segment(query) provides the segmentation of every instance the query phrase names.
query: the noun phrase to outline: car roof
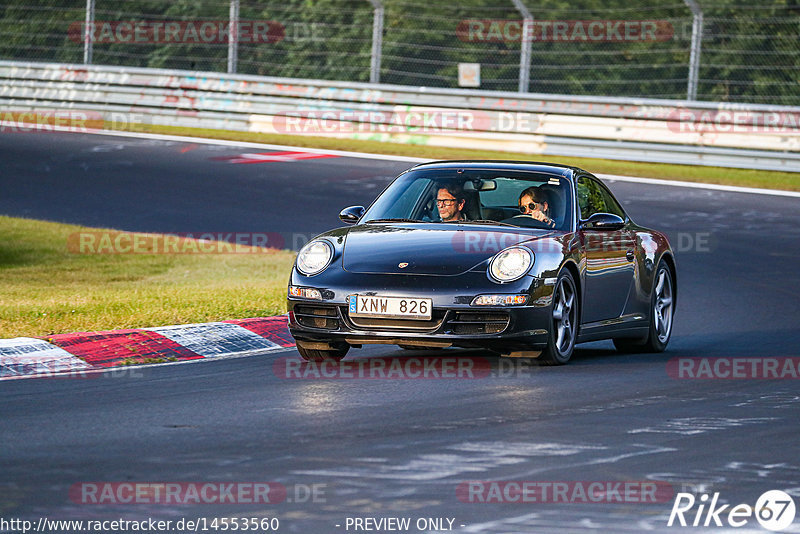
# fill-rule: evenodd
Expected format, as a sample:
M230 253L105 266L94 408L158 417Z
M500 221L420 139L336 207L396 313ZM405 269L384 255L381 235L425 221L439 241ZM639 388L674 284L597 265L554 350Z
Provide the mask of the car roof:
M455 168L472 169L489 169L502 171L507 170L535 172L553 174L570 178L577 172L587 172L577 167L552 163L528 161L502 160L447 160L443 161L436 161L418 164L412 168L414 170L423 168L440 169L451 169Z

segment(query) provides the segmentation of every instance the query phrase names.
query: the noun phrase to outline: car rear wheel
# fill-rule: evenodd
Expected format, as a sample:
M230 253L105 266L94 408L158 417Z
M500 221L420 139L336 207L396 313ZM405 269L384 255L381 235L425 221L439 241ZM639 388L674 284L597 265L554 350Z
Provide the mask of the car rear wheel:
M671 336L674 311L674 292L672 275L670 267L662 260L659 264L655 278L653 291L651 297L651 303L649 329L647 337L642 340L618 339L613 340L616 348L622 352L639 352L654 353L664 351Z
M339 361L344 358L351 346L347 345L336 347L331 347L331 349L312 349L303 345L303 343L298 341L296 344L297 351L304 360L316 362L329 361Z
M569 270L565 269L559 275L554 289L549 333L547 346L538 360L545 365L563 365L569 361L573 352L577 336L579 309L579 301L574 280Z

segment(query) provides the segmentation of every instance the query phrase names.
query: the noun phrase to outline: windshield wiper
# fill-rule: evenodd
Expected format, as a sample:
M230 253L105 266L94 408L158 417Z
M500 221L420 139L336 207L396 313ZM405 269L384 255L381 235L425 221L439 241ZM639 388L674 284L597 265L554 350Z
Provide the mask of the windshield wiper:
M419 220L403 218L380 218L378 219L372 219L364 222L366 223L364 224L373 223L400 222L401 223L403 222L410 223L425 222Z
M478 219L480 220L469 220L447 221L440 221L443 223L473 224L496 225L506 226L513 227L517 228L519 226L511 224L492 220Z
M512 224L498 221L481 219L479 220L470 220L466 221L467 223L480 224L484 224L499 225L504 226L517 227L517 225Z

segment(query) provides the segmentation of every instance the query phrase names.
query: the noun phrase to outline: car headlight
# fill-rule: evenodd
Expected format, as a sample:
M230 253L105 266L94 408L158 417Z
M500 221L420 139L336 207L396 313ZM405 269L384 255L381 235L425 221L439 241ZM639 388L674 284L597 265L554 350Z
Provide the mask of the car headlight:
M499 282L508 282L516 280L520 278L526 274L533 262L533 254L529 249L522 247L512 247L502 251L495 256L490 263L489 268L489 273L492 278Z
M333 247L326 240L315 240L305 245L298 253L296 264L298 271L305 275L310 276L315 275L323 271L329 264L333 255Z

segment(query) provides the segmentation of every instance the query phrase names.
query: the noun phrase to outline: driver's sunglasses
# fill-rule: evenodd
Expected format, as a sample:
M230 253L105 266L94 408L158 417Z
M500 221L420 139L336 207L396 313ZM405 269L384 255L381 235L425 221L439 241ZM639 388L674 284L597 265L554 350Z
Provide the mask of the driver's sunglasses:
M436 199L436 201L437 205L442 206L449 206L456 202L457 199Z
M541 203L536 202L532 202L525 205L521 205L520 204L519 209L521 213L527 213L528 209L529 211L533 211L536 209L536 205Z

